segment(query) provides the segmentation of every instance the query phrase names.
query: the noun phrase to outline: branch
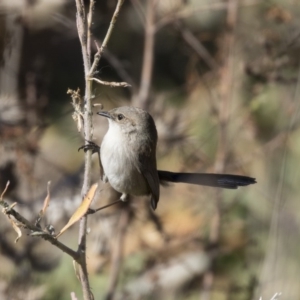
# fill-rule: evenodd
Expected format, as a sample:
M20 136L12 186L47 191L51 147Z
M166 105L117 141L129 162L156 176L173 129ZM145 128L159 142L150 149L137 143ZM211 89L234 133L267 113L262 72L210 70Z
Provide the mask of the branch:
M112 53L107 49L106 50L103 54L103 55L106 59L113 67L118 74L121 79L129 83L129 84L132 88L134 94L135 93L137 89L136 85L133 79L130 75L125 68L123 63Z
M87 76L90 66L90 58L88 54L87 45L87 33L86 14L84 5L83 0L75 0L76 2L77 13L76 16L76 22L77 26L78 34L80 40L82 52L84 64L85 75Z
M78 33L81 45L84 66L85 80L84 110L83 113L84 125L83 129L84 133L84 137L86 141L92 140L92 80L90 79L93 75L98 65L102 54L108 42L111 35L121 7L124 1L125 0L118 0L118 2L105 38L101 47L99 48L96 43L97 51L91 67L91 33L92 17L94 6L94 0L90 0L89 12L86 18L86 14L83 0L75 0L77 9L77 25ZM86 300L90 300L94 298L90 290L86 261L86 242L87 220L87 214L80 220L78 247L79 261L78 266L79 276L83 292L83 298ZM83 199L90 188L91 182L91 159L92 151L85 151L85 160L84 177L81 195Z
M45 240L48 241L55 246L60 249L64 252L69 255L76 261L78 261L79 257L78 253L73 250L57 240L56 238L47 232L43 230L39 227L33 224L12 208L13 206L2 200L1 199L0 204L3 208L2 212L9 217L14 217L14 219L18 221L22 227L30 230L31 231L30 235L33 236L39 236Z
M227 9L226 30L224 35L223 46L222 50L225 54L223 58L223 65L220 72L221 77L220 80L220 102L218 112L218 125L219 129L218 140L218 146L214 168L217 173L223 173L225 169L226 158L228 154L228 134L227 130L230 117L230 113L229 109L232 92L233 80L233 51L235 40L235 29L237 24L238 8L238 4L239 0L229 0L227 3ZM218 242L220 238L222 211L222 199L221 192L217 191L215 204L216 202L215 212L211 222L211 226L209 236L209 242L213 244ZM213 271L208 271L203 278L203 287L200 299L203 300L210 299L212 287L214 282L214 275Z
M92 20L93 12L95 4L95 2L94 0L90 0L89 12L87 18L87 28L88 26L87 35L87 52L89 57L91 57L91 32Z
M135 102L139 102L134 104L135 105L145 109L147 109L149 105L149 93L151 84L153 67L154 46L155 26L155 10L156 0L148 0L147 3L146 17L145 28L145 41L143 59L142 75L141 76L140 88L138 96Z
M124 1L125 0L118 0L118 2L114 13L111 20L110 25L107 32L101 47L96 46L98 50L96 54L95 53L94 61L91 68L89 72L89 76L91 77L94 75L95 71L97 68L102 55L102 54L107 46L109 40L111 36L115 24L120 11L120 9Z
M92 124L91 116L92 114L92 107L91 102L92 88L91 81L88 80L88 76L91 64L90 59L90 51L88 41L90 41L90 25L92 21L92 12L90 11L88 15L89 20L87 25L85 8L84 5L83 0L76 0L77 13L76 16L78 34L80 40L84 66L85 80L84 113L83 117L84 121L84 136L86 140L91 140ZM86 263L86 242L87 220L87 216L84 216L80 221L78 241L78 253L80 257L78 265L78 273L82 288L83 296L84 300L91 300L93 297L90 291L90 287ZM91 152L88 150L85 154L85 163L83 184L81 194L83 199L91 184ZM89 7L93 7L92 3Z
M113 87L131 87L131 85L125 82L113 82L103 81L99 79L95 78L90 78L91 81L95 81L100 84Z

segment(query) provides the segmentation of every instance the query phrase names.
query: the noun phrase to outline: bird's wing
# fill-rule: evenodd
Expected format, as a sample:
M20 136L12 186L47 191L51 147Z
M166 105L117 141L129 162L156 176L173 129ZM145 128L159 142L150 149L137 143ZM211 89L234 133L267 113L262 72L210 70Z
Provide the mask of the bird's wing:
M151 207L155 210L157 206L157 204L159 200L159 183L158 176L156 170L155 171L156 174L153 172L145 170L146 171L142 171L142 173L146 180L150 188L151 192Z
M158 174L156 168L156 162L155 157L145 157L145 155L139 156L138 161L134 159L135 163L136 161L135 166L139 172L143 175L147 182L150 190L151 196L151 207L155 210L157 206L157 204L159 200L159 192L160 194L159 185L159 181Z

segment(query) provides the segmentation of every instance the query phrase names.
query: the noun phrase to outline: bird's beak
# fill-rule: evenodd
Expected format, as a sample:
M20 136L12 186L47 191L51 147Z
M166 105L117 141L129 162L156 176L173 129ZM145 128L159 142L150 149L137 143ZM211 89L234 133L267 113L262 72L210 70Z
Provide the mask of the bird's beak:
M112 117L110 113L106 111L100 111L96 113L99 115L110 119L112 119Z

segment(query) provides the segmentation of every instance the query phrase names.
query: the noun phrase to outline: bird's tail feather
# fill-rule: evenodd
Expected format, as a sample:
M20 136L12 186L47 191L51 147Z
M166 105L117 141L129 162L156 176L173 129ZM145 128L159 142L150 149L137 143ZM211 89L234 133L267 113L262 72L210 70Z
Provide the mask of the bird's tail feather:
M236 189L240 186L245 186L256 183L255 179L247 176L226 174L221 174L199 173L175 173L167 171L158 170L158 174L160 182L167 182L184 183L216 187L231 189Z

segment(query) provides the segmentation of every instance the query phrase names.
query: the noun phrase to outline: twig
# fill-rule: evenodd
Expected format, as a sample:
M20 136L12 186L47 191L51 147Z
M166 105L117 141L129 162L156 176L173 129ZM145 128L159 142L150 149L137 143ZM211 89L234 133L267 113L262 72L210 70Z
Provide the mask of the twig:
M77 27L79 39L80 39L82 52L84 64L85 77L88 73L90 68L90 58L88 54L87 45L87 31L86 14L84 5L83 0L75 0L77 9L76 20Z
M91 140L92 124L91 116L92 112L91 98L92 90L92 86L91 82L88 78L91 64L90 59L87 41L88 31L90 29L87 24L85 8L84 5L83 0L76 0L77 13L76 17L78 34L80 40L84 66L85 80L85 94L84 98L85 102L84 119L84 136L86 140ZM87 216L85 216L80 220L78 243L78 253L80 257L78 265L78 272L82 288L83 296L84 300L91 300L93 297L90 291L90 287L87 270L86 261L86 238L87 220ZM87 151L85 154L85 160L84 177L81 195L83 199L88 190L91 184L91 152ZM89 12L89 17L91 18L93 12Z
M98 50L96 54L95 53L94 61L90 70L89 71L89 77L91 77L93 76L101 58L102 54L107 46L109 40L111 36L115 24L120 11L120 9L124 1L125 0L118 0L118 2L114 13L111 20L110 25L107 32L101 47L98 47Z
M89 209L87 213L89 214L93 214L108 207L112 206L121 202L124 202L120 199L117 200L113 202L108 204L96 209Z
M3 207L3 211L6 215L14 217L18 222L22 224L22 228L23 227L30 230L31 232L30 236L39 236L45 240L48 241L55 246L60 249L67 254L71 256L74 260L78 261L79 257L78 253L73 250L57 240L55 237L44 231L39 227L35 225L25 218L20 214L16 211L6 202L2 200L1 202L0 200L0 205Z
M81 44L82 53L84 65L85 80L84 113L84 138L89 141L92 140L92 105L91 101L92 95L92 80L90 80L98 66L102 54L109 40L122 5L125 0L118 0L118 2L105 38L101 47L100 48L96 45L98 49L91 67L91 59L90 55L91 51L91 38L92 12L94 5L94 0L90 0L90 4L89 8L88 17L86 17L86 14L83 0L75 0L77 9L77 25L78 33ZM87 214L80 221L78 248L78 253L80 257L78 265L78 272L83 292L83 297L85 300L89 300L93 299L93 295L91 294L86 264L86 242L87 220ZM91 151L85 151L85 160L84 177L81 195L83 199L90 187L91 183Z
M134 93L135 93L137 88L135 83L133 79L129 73L127 71L124 66L124 65L117 56L110 52L107 48L103 54L103 55L106 59L113 67L116 71L121 79L129 83L130 86L132 86L133 92ZM98 43L100 42L98 38Z
M113 87L131 87L131 85L126 82L113 82L103 81L99 79L95 78L90 78L90 80L95 81L100 84Z
M220 88L220 103L218 111L218 124L219 128L218 143L218 147L216 156L216 160L214 168L215 172L222 173L225 171L225 164L228 150L227 147L227 129L230 115L229 114L229 106L232 92L233 78L233 57L232 53L235 40L234 28L235 29L237 21L238 7L238 0L229 0L227 4L227 11L226 30L224 34L224 50L225 54L223 58L224 61L221 69ZM209 242L212 244L218 243L220 237L222 210L222 199L220 190L216 194L216 206L214 215L212 219L209 237ZM201 300L211 299L211 291L214 280L214 273L210 271L204 275L203 282L203 289L201 295Z
M87 52L89 57L91 57L91 33L92 19L93 13L95 2L94 0L90 0L89 13L88 11L87 22L88 29L87 32Z
M142 108L147 109L149 105L149 95L152 77L153 65L154 48L155 24L155 12L156 0L148 0L147 3L146 15L145 26L145 38L143 59L141 79L140 86L139 94L135 101L134 105Z

